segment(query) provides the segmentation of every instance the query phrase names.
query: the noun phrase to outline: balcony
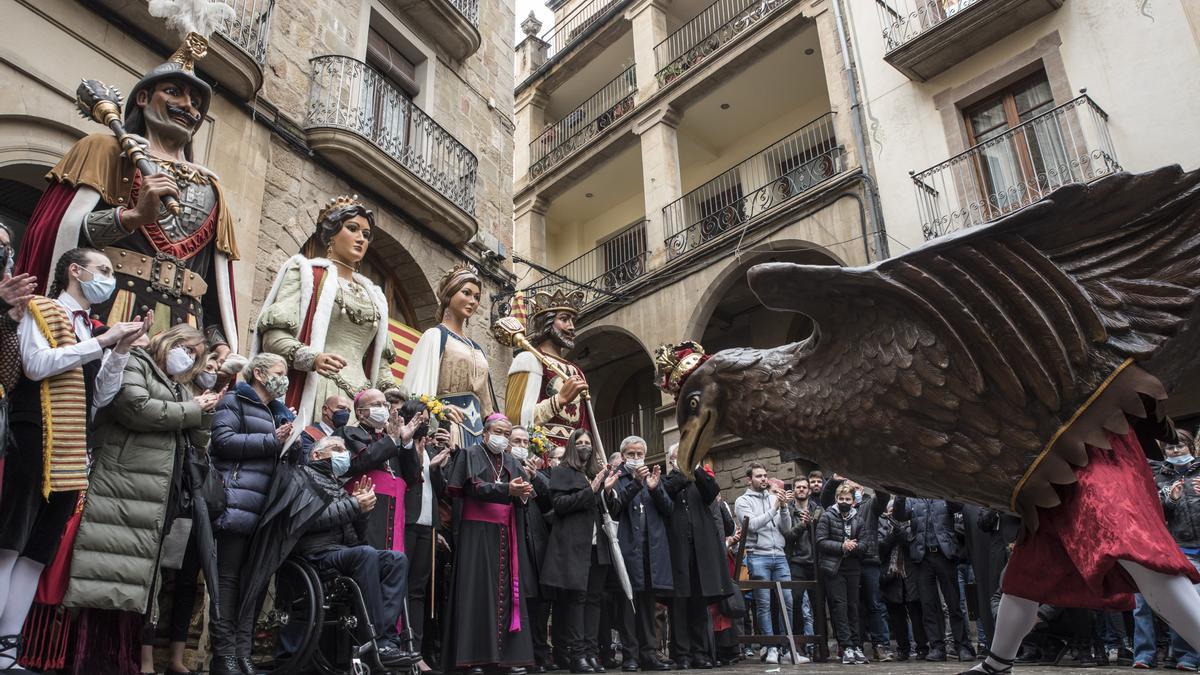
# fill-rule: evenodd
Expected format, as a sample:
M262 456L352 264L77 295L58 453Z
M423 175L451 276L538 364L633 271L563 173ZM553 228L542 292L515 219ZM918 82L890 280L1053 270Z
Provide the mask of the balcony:
M530 296L539 290L551 290L562 287L565 291L582 290L585 296L584 307L599 300L617 296L620 289L646 273L648 255L645 220L641 219L602 242L597 246L564 265L524 290L526 295Z
M567 51L590 32L589 29L602 25L609 18L616 15L628 5L630 0L589 0L578 7L560 22L557 22L539 38L548 45L547 60L552 60L559 54Z
M363 62L346 56L328 55L313 58L309 106L303 125L310 148L328 157L338 167L458 246L472 237L478 228L474 218L477 159L471 152L415 104L399 88Z
M791 4L795 0L716 0L697 15L672 33L655 47L657 78L661 86L665 86L693 67L700 64L752 27L784 6Z
M589 141L633 109L637 85L634 65L624 71L560 120L544 129L530 144L530 163L529 176L532 181L586 145Z
M446 49L453 58L460 61L475 53L481 45L481 35L478 29L479 21L479 0L385 0L384 4L393 8L412 18L421 28Z
M665 243L668 261L673 260L719 239L728 233L744 229L753 221L789 203L845 170L844 149L839 145L834 132L833 111L819 117L685 195L663 209L663 222L667 237Z
M195 65L198 69L211 77L231 93L244 100L252 99L262 85L274 0L222 0L234 9L235 15L231 22L210 37L209 54ZM165 31L162 19L151 16L145 0L96 0L97 5L118 15L137 28L151 36L165 36L163 46L171 50L178 46L174 33Z
M1032 204L1058 188L1071 183L1088 183L1120 170L1107 126L1107 114L1086 94L1031 119L952 158L912 176L924 237L929 240L957 230L989 222Z
M925 81L1060 7L1064 0L876 0L876 7L886 48L884 59L911 79Z

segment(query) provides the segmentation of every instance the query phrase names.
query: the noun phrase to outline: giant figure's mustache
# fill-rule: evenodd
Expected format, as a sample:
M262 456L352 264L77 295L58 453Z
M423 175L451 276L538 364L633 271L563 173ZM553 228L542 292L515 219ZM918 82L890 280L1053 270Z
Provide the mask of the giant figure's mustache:
M180 107L170 105L166 106L167 116L173 119L178 118L183 118L187 120L189 128L195 128L201 123L202 117L198 114L193 115L186 110Z

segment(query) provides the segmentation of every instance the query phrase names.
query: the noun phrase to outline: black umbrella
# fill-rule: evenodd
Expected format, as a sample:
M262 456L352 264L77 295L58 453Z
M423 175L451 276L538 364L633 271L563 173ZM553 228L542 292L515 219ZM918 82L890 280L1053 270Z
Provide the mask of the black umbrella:
M193 522L193 534L196 540L197 551L200 557L201 570L211 598L213 621L220 618L217 588L217 555L209 508L209 504L203 489L207 472L212 470L208 464L199 461L193 447L189 444L185 452L188 485L191 495Z
M258 611L259 601L274 574L287 558L305 531L329 504L328 499L315 488L303 467L280 461L276 466L264 511L253 537L250 551L242 571L243 582L238 617L238 626L252 626Z

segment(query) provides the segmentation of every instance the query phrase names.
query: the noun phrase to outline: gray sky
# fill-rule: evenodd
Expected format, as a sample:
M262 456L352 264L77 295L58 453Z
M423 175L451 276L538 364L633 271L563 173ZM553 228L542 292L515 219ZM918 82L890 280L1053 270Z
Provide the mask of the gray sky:
M516 0L515 24L514 31L515 39L514 44L518 44L525 37L520 28L520 23L524 21L532 9L543 24L542 32L546 30L551 26L553 19L553 14L545 5L544 0Z

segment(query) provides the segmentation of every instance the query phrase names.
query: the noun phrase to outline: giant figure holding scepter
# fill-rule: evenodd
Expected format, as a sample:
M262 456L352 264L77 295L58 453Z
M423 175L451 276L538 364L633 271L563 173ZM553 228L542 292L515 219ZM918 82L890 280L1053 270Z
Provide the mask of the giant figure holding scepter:
M17 263L18 270L35 275L41 287L61 253L80 245L101 249L113 264L118 288L110 300L90 308L95 318L109 325L155 310L154 334L181 322L201 328L209 344L221 356L238 349L231 264L238 256L233 220L217 176L193 161L193 139L203 123L212 99L212 88L194 73L194 63L207 52L207 35L228 17L229 7L220 2L174 4L151 2L151 9L187 36L178 51L135 84L124 104L123 124L118 115L121 100L117 89L87 80L79 88L81 112L112 130L91 134L77 142L47 175L50 185L40 200L29 223Z

